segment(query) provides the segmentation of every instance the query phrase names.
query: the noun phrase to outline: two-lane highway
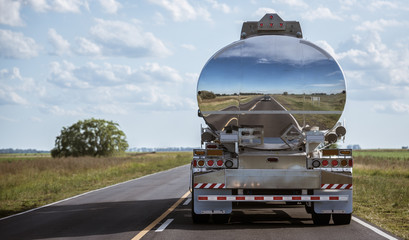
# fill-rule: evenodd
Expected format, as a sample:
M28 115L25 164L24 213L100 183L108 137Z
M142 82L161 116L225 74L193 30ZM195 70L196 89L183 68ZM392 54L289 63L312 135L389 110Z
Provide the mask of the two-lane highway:
M349 225L314 226L310 216L301 206L272 205L265 208L242 208L234 210L229 224L210 224L196 225L192 223L190 210L191 206L190 196L186 195L189 183L189 166L185 165L168 171L155 174L92 192L20 215L0 220L0 240L13 239L128 239L142 236L142 239L272 239L379 239L386 238L354 221ZM184 195L189 197L181 199Z

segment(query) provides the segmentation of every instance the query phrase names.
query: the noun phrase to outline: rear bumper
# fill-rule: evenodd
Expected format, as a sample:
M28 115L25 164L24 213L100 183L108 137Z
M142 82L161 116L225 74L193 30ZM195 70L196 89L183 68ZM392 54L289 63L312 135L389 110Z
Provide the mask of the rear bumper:
M198 195L198 201L206 201L215 202L219 201L236 202L280 202L284 201L289 202L320 202L341 201L349 201L349 195L297 195L293 196L285 195L269 195L265 196L257 195Z

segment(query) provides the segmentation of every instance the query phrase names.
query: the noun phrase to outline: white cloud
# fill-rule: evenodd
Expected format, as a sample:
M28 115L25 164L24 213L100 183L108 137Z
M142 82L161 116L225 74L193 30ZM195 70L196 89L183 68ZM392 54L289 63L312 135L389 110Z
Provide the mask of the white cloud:
M409 77L409 45L405 40L396 45L392 43L386 44L379 33L373 32L374 33L364 35L364 37L354 36L349 41L342 44L342 50L335 54L336 58L338 59L345 70L350 95L349 96L352 100L369 101L377 101L388 102L388 104L379 104L375 105L374 110L385 113L404 112L406 111L404 106L409 104Z
M54 12L69 13L67 12L76 13L80 13L82 7L88 10L89 10L88 0L26 0L26 1L35 11L39 12L56 11Z
M307 6L309 5L302 0L284 0L286 1L273 0L272 2L276 4L286 4L292 7L305 8L309 7Z
M45 12L50 9L50 7L47 2L47 0L27 0L27 2L35 11L40 12Z
M50 52L51 54L61 56L66 54L70 54L70 43L57 33L55 29L49 29L48 34L48 39L50 43L53 47L53 50Z
M193 20L198 19L210 21L210 14L206 9L199 6L193 6L186 0L149 0L150 2L160 6L170 12L172 16L174 21L180 22L189 20Z
M222 11L222 12L227 14L231 12L232 11L230 7L226 4L222 3L220 3L216 0L207 0L207 2L209 2L212 6L214 9Z
M14 31L0 29L0 56L4 58L26 59L34 57L38 55L38 51L40 50L40 46L38 46L34 39L24 36L24 34L19 32L12 32Z
M50 74L47 80L50 82L55 84L60 87L65 88L72 88L76 89L85 88L89 88L89 84L86 82L79 79L75 76L74 71L76 69L75 65L69 62L65 61L61 62L63 63L55 62L51 62L50 65Z
M365 21L360 25L356 27L356 30L363 31L383 31L385 27L391 28L389 27L391 27L407 25L407 22L398 21L393 19L389 20L386 20L382 18L374 21Z
M171 54L171 52L162 41L149 32L144 31L140 26L138 22L131 23L119 21L112 21L100 19L96 19L96 25L91 28L91 33L96 42L101 46L102 52L107 55L134 57L144 57L148 56L165 57Z
M318 19L324 19L337 20L342 21L343 19L337 15L332 12L329 8L323 7L318 7L317 9L313 10L306 11L302 16L304 19L312 21Z
M383 10L387 8L394 9L398 8L399 6L395 3L391 1L374 1L370 3L368 7L371 11L375 11L380 9Z
M25 24L24 23L20 17L20 11L21 3L20 1L6 0L0 0L0 24L3 24L13 26L22 26Z
M192 51L196 50L196 47L194 45L190 44L181 44L181 48L182 47L188 50Z
M29 104L29 100L26 99L32 95L39 96L43 96L45 93L45 88L38 86L32 78L24 77L21 74L19 68L15 67L11 69L0 69L0 105L8 104L12 104L25 105Z
M87 1L77 0L54 0L50 5L51 9L58 12L68 12L79 13L81 7L85 7L87 10L89 7Z
M95 113L114 113L122 114L131 108L151 110L190 109L195 109L194 95L194 91L186 91L186 89L194 89L198 75L189 73L181 74L174 68L156 63L146 63L145 65L135 68L125 65L112 64L110 63L98 64L90 62L82 66L78 66L66 61L61 62L53 62L50 67L50 73L47 80L58 90L52 91L48 95L48 106L52 109L51 113L61 115L95 111ZM84 108L75 108L78 104ZM63 109L71 109L67 113Z
M120 3L115 0L99 0L100 5L102 6L105 11L106 12L110 14L114 14L123 6Z
M259 18L263 17L265 14L270 13L276 13L278 12L271 8L266 8L262 7L264 8L258 8L253 15L258 17Z
M380 113L393 114L398 114L400 115L405 114L409 114L409 104L404 103L395 101L394 101L383 104L385 103L379 104L375 104L372 109L373 110L376 112Z
M97 44L87 39L82 37L78 37L77 39L76 37L76 47L77 48L73 49L76 53L80 55L91 56L98 56L102 55L102 51L100 46Z

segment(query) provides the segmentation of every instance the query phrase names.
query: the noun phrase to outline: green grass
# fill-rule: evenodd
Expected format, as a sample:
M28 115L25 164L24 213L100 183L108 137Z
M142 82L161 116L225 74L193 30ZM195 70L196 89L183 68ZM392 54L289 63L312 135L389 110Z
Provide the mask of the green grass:
M368 151L354 151L354 160L354 214L391 232L404 239L409 239L409 152L400 150L370 150Z
M170 153L140 154L129 154L119 157L96 158L90 157L53 159L49 156L32 157L28 158L24 156L0 156L0 217L3 217L37 207L82 193L146 175L190 163L192 157L192 153L182 152Z

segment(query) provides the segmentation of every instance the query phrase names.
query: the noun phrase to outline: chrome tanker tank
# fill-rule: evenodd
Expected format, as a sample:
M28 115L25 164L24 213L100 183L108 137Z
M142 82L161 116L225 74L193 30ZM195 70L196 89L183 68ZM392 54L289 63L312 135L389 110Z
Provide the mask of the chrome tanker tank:
M344 107L346 99L346 88L344 74L338 63L329 53L312 43L295 36L277 35L258 35L244 38L221 49L208 60L199 77L197 88L197 97L200 113L209 127L215 131L222 131L228 128L248 126L261 126L264 132L264 139L268 141L279 137L292 125L300 131L307 129L325 130L332 129L339 119Z

